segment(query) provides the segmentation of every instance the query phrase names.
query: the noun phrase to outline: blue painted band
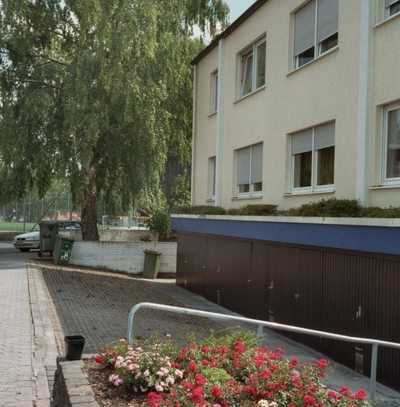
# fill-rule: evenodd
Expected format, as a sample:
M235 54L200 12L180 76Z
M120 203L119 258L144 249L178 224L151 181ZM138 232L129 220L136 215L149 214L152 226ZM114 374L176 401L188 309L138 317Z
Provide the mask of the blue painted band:
M199 219L188 218L172 218L172 228L178 232L188 232L268 241L283 243L314 246L395 255L400 255L400 228L394 227L359 226L323 224L289 223L230 220Z

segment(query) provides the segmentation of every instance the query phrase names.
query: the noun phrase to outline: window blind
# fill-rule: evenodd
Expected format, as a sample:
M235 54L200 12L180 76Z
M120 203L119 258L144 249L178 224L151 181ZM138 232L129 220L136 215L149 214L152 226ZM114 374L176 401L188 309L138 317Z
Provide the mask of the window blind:
M315 30L316 0L312 0L305 6L295 13L295 41L294 45L295 51L295 57L302 53L306 50L314 46L315 42Z
M263 145L261 142L260 144L254 145L252 148L251 169L251 184L263 182L262 181L263 157Z
M400 109L398 110L390 111L388 117L388 146L389 150L396 150L400 149Z
M315 132L315 149L318 150L334 146L335 144L335 125L333 122L331 123L326 124L316 127Z
M238 185L249 184L250 178L250 158L251 152L250 148L246 148L237 151L237 183Z
M338 0L318 0L318 20L317 24L318 38L318 43L330 37L338 32L338 12L339 8L338 4Z
M308 130L301 131L297 133L292 136L292 154L295 155L300 154L306 152L312 151L312 144L313 130L311 129L306 129Z

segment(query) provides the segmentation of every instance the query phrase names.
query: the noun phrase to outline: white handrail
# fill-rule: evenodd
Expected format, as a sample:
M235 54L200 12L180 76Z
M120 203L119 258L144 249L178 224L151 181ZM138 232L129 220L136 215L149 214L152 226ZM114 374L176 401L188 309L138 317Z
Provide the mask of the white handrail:
M267 327L271 329L276 330L291 332L324 338L360 344L372 345L371 371L369 391L370 397L374 401L376 394L376 383L378 356L378 346L400 349L400 343L391 342L374 339L355 337L332 333L294 326L237 316L193 309L168 305L144 302L134 305L129 312L128 321L128 342L132 345L134 338L134 319L137 312L141 309L146 308L156 310L172 312L184 315L189 315L216 319L229 320L256 325L258 326L257 335L262 335L263 331L263 327Z

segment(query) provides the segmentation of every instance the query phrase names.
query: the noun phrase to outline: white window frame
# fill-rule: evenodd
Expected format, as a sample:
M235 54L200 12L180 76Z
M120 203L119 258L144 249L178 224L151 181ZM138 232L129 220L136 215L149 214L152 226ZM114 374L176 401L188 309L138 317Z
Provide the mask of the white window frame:
M293 153L293 140L297 132L289 134L289 147L288 149L290 157L289 160L289 189L290 193L315 193L332 192L335 188L335 184L321 185L317 185L318 175L318 160L319 150L316 150L315 145L316 129L320 126L331 123L335 124L335 160L336 158L336 123L333 121L317 125L311 128L307 128L312 130L312 147L311 180L311 186L305 187L294 187L295 173L295 156ZM334 178L335 180L335 173Z
M207 200L210 201L215 201L215 195L217 186L216 173L216 156L212 156L208 158L208 163L207 184ZM210 162L211 164L211 160L213 160L213 175L212 173L213 179L211 180L210 168L211 168Z
M382 184L387 185L400 185L400 177L394 178L387 178L387 163L388 165L387 157L388 151L389 127L388 125L389 113L393 111L400 110L400 102L393 104L389 105L383 108L383 135L382 140L383 138L382 149L382 163L381 174Z
M262 163L264 168L264 142L259 142L254 144L236 149L234 152L234 164L235 162L234 169L234 197L239 198L255 198L262 197L264 193L264 178L262 181L262 191L254 191L254 184L251 183L251 179L252 173L251 175L253 153L253 149L255 146L262 145L262 149L263 153L262 155L263 161ZM249 179L249 192L241 193L239 192L238 177L238 152L246 149L250 149L250 159L249 166L250 164Z
M400 11L391 15L390 12L390 6L388 9L386 6L385 0L381 0L383 1L383 5L384 11L383 10L385 20L391 18L395 16L400 15ZM400 0L398 2L400 5ZM394 4L396 4L395 2Z
M329 49L324 52L321 51L322 42L318 42L318 12L319 0L315 0L315 11L314 44L314 58L310 61L302 65L299 65L299 55L294 55L294 51L295 47L294 46L295 38L293 34L293 42L292 48L293 48L294 68L297 69L301 68L311 63L320 57L330 52L335 49L339 47L339 30L337 31L338 39L338 44L335 46ZM306 6L311 0L304 4L299 8L293 12L293 33L294 33L295 18L297 11Z
M257 87L257 82L258 54L258 47L263 44L265 44L265 51L267 51L267 43L266 34L263 34L260 38L244 49L238 53L238 78L237 95L237 99L244 98L249 95L260 89L265 88L267 79L266 76L266 69L267 63L265 63L265 80L264 84ZM251 81L252 83L250 92L243 94L242 91L242 80L243 74L242 57L250 52L252 53L253 61L252 72L252 76ZM265 52L266 58L267 60L267 52Z
M210 110L209 114L212 115L217 113L218 111L218 87L219 75L218 70L214 70L210 75Z

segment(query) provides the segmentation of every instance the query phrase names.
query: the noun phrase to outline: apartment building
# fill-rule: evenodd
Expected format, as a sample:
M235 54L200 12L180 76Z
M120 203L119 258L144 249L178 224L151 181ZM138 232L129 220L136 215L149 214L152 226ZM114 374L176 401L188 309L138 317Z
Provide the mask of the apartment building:
M368 206L400 206L400 0L258 0L194 59L194 115L193 136L192 197L194 205L212 204L228 207L259 203L277 204L282 208L295 207L311 201L336 197L355 199Z

